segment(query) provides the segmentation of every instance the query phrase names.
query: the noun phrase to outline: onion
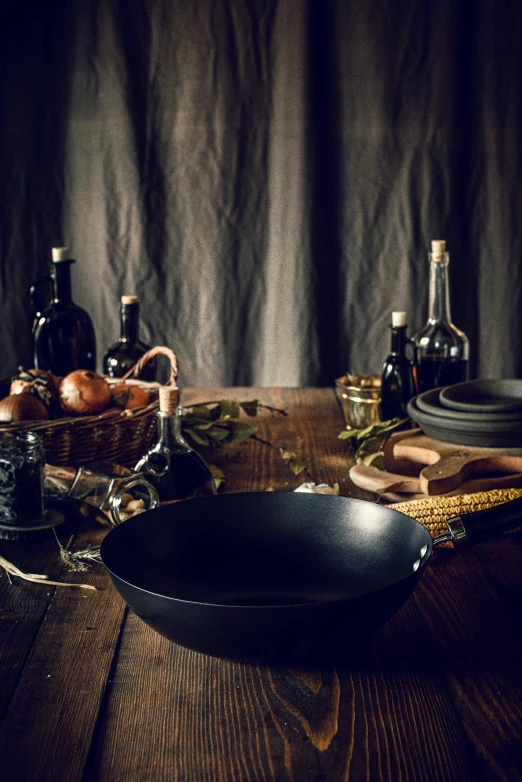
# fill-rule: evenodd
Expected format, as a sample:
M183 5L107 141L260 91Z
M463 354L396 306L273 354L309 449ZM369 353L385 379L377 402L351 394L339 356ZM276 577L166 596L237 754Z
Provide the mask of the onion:
M111 388L111 404L121 409L132 409L145 406L149 404L150 400L148 392L143 388L133 384L128 384L121 382Z
M23 393L8 396L0 402L0 421L8 422L15 421L28 421L49 420L49 415L48 410L42 401L38 398L29 393Z
M111 395L109 385L104 377L90 370L79 369L72 372L63 378L59 387L59 395L61 406L66 413L73 415L87 415L100 413L109 406Z

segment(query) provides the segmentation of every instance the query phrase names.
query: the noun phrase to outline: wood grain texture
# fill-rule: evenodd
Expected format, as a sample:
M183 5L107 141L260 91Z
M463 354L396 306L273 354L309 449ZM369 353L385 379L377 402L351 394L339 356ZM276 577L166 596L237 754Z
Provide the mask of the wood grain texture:
M426 659L430 654L424 628L412 602L394 621L396 632L388 631L367 652L341 670L301 670L239 665L189 652L166 642L129 614L106 707L86 777L95 780L132 778L166 780L333 780L358 779L475 780L474 761L466 754L466 739L437 666L425 677ZM261 435L283 447L305 453L318 480L331 483L344 480L347 469L346 444L336 438L343 425L332 394L324 390L287 390L274 393L255 391L265 403L289 408L289 418L260 419ZM260 489L268 478L276 489L296 485L302 481L293 477L276 452L259 445L243 444L239 449L248 449L237 470L230 469L228 489ZM198 400L212 398L205 391Z
M56 587L48 593L51 598L44 620L40 623L15 691L0 727L0 770L9 781L37 782L78 779L86 761L92 735L116 646L125 610L121 601L115 599L108 576L99 565L88 573L67 573L61 568L60 580L93 584L97 591ZM104 533L97 529L91 529L78 535L74 545L76 550L99 542ZM48 591L47 587L32 584L24 587L16 585L15 590ZM48 552L47 573L49 561L59 561L57 542L52 541L53 555Z
M522 628L522 536L511 535L464 552L436 551L415 592L393 619L341 665L312 669L243 665L201 655L167 642L126 609L101 567L81 579L100 587L95 594L8 583L0 577L0 628L8 628L0 643L1 676L0 778L16 782L180 781L185 782L317 781L462 782L521 779ZM183 404L222 398L253 399L288 410L288 417L259 413L259 436L276 447L246 441L211 455L227 476L225 491L292 490L306 478L292 475L277 449L295 450L318 482L339 483L342 493L369 497L349 483L350 446L336 437L345 424L332 389L186 389ZM25 569L64 577L52 541L1 544L2 553ZM98 541L105 532L88 528L78 533L76 548Z

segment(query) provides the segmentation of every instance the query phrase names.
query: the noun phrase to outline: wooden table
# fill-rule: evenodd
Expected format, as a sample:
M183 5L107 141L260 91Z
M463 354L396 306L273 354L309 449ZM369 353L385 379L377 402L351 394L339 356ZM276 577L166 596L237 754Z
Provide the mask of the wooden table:
M61 563L53 537L38 541L0 541L0 553L26 572L46 573L56 580L87 581L98 591L37 585L0 575L0 779L12 782L79 780L187 780L215 782L219 780L375 780L454 781L496 779L511 782L522 778L522 535L518 533L462 551L438 550L414 593L397 615L371 639L363 656L335 669L310 670L273 668L232 663L185 650L161 638L127 610L100 564L88 574L69 573ZM288 417L259 415L259 436L303 456L317 482L339 483L343 494L362 495L349 483L347 444L336 437L344 424L332 389L244 389L187 389L184 403L229 397L253 399L288 410ZM304 478L294 476L275 449L250 441L231 448L212 460L226 471L226 491L265 489L292 491ZM73 550L100 543L105 532L100 528L78 529Z

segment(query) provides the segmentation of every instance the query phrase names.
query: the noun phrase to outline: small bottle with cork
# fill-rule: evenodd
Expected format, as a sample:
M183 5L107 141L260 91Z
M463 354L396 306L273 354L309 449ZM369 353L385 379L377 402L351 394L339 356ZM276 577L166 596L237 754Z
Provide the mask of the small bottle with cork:
M407 417L406 407L409 400L418 393L414 343L407 335L407 313L395 310L392 314L391 331L391 351L383 365L381 381L381 419L385 421L394 418L403 418Z
M182 408L179 403L179 388L172 386L162 386L159 390L159 408L157 412L158 434L157 440L149 450L138 462L134 468L136 472L143 473L156 489L162 502L185 499L201 496L217 494L211 470L199 453L192 449L183 437L181 425L182 417Z

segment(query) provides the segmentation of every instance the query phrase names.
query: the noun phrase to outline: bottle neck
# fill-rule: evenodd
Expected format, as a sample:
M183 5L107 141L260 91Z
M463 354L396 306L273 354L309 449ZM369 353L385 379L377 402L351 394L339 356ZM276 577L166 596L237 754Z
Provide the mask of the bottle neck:
M139 336L139 304L122 304L120 308L120 323L121 341L132 343L138 342Z
M169 449L176 450L185 450L190 448L183 436L181 427L182 415L182 407L179 405L173 415L167 415L159 411L157 412L158 430L158 437L160 442Z
M72 260L68 260L53 264L52 273L54 292L54 302L70 303L72 300L70 266L74 261Z
M431 260L430 265L429 298L428 320L432 323L438 322L451 324L451 319L449 289L449 275L448 271L449 261L449 257L442 260Z
M407 325L395 327L396 326L391 326L391 353L395 355L404 355L404 351L405 345L407 341L406 330L407 332Z

